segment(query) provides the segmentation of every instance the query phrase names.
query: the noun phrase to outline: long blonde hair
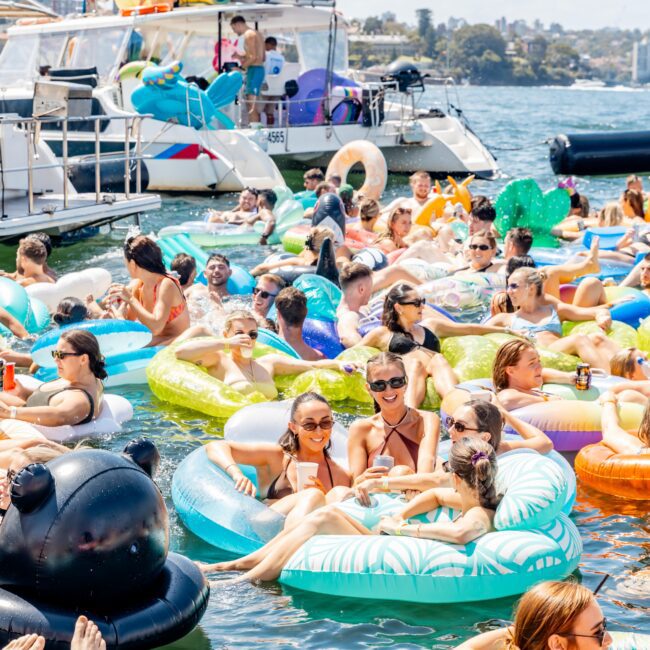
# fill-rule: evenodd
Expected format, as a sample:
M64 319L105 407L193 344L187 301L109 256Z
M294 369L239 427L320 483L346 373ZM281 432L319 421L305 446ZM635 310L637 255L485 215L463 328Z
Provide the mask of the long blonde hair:
M620 225L623 221L624 217L624 213L621 205L617 202L610 202L603 207L598 214L598 227L607 227Z
M574 582L547 581L536 585L521 598L517 607L514 624L514 631L506 641L506 649L511 650L548 650L548 639L555 634L561 635L570 633L576 618L595 600L592 592L583 586Z
M629 378L633 375L639 351L636 347L630 347L619 351L610 359L610 367L612 375L624 378Z

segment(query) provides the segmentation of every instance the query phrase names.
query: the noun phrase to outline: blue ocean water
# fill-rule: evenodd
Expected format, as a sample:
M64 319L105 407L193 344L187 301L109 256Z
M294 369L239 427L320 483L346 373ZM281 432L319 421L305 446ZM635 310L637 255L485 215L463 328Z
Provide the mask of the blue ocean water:
M274 585L240 585L214 588L207 612L198 629L173 647L184 648L360 648L395 646L401 648L451 648L478 631L485 630L509 619L515 598L452 606L437 606L323 597ZM573 90L550 88L499 88L465 87L459 89L462 106L473 128L498 157L505 178L492 182L474 182L473 191L495 196L509 179L532 175L545 190L557 183L548 163L548 148L538 143L561 132L646 128L650 91ZM580 489L574 516L585 546L579 577L588 587L594 587L605 572L613 575L601 593L601 602L612 629L650 631L650 600L624 593L621 584L632 573L650 565L650 517L646 503L636 504ZM147 435L155 440L163 457L158 482L171 512L171 547L196 560L218 560L216 551L187 532L174 514L170 496L171 477L179 461L199 444L221 434L222 423L208 421L200 414L162 404L144 387L120 390L136 407L136 417L120 435L98 440L92 444L118 451L134 436ZM55 251L51 264L62 273L98 265L109 268L115 280L127 280L121 252L125 231L113 231ZM162 209L142 218L142 231L147 233L181 221L200 218L207 207L220 207L233 203L233 196L212 197L164 197ZM596 207L617 197L625 183L622 178L580 179L578 187ZM233 261L252 266L269 252L262 248L239 248L226 251ZM386 194L388 199L407 193L407 179L393 177ZM15 249L1 246L0 268L10 268ZM422 106L432 105L439 95L434 90L428 91ZM341 421L349 423L352 416L340 413Z

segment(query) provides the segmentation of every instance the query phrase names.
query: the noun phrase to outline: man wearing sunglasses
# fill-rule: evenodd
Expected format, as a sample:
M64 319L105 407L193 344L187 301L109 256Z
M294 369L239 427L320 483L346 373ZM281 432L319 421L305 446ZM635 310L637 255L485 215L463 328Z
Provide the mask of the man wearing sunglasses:
M285 283L280 276L271 273L262 275L257 278L256 286L253 290L252 309L254 313L262 318L266 319L270 309L281 290L285 287Z

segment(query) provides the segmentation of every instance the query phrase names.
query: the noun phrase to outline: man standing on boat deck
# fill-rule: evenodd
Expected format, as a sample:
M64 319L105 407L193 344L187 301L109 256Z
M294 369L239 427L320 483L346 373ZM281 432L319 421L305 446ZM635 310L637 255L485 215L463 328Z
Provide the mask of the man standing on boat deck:
M231 19L230 24L234 32L241 38L239 50L241 50L241 43L243 39L243 53L236 52L233 56L240 61L240 65L246 71L245 94L248 112L247 118L249 123L260 122L260 116L257 105L265 75L264 65L265 59L265 50L264 39L258 31L248 26L243 16L237 15Z

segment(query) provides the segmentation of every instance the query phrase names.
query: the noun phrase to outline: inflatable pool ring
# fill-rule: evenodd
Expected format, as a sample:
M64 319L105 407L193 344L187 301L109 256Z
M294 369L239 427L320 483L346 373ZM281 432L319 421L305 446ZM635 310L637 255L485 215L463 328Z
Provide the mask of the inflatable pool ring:
M369 267L373 271L383 270L388 264L388 260L385 254L379 248L368 247L356 253L352 257L352 262L356 262Z
M641 322L637 331L637 336L638 344L641 349L647 353L650 353L650 316Z
M299 359L300 357L296 351L294 350L292 346L274 332L264 328L258 328L258 343L268 346L276 351L279 351L284 353L291 357Z
M90 294L97 298L102 297L108 290L112 281L110 272L102 268L95 267L63 275L54 283L35 283L26 287L26 291L29 296L40 300L45 303L50 313L54 313L59 303L66 297L73 297L83 300Z
M120 354L113 355L105 359L105 369L109 377L102 381L105 389L131 385L147 385L146 368L149 362L163 346L156 347L145 347ZM42 382L52 381L58 377L57 367L40 367L34 376Z
M581 252L584 253L584 248L575 246L563 246L559 248L535 247L530 249L529 253L538 267L563 264L570 258ZM602 280L609 278L619 281L626 277L632 269L633 265L624 262L612 260L600 260L600 272L592 275Z
M386 161L380 149L373 143L367 140L356 140L345 144L334 155L327 168L326 177L337 174L342 178L342 184L346 183L348 174L352 168L359 163L364 167L365 175L364 183L357 192L365 197L379 201L386 187L388 171Z
M303 339L307 345L321 352L326 358L333 359L345 350L340 340L335 322L306 318L303 327Z
M582 448L576 457L575 462L576 473L581 482L595 490L623 498L639 500L648 500L650 496L650 453L640 454L618 454L602 443L598 443Z
M0 307L2 307L32 334L39 333L49 324L49 312L39 298L32 298L22 286L10 278L0 277ZM14 336L4 325L0 325L0 335L7 336Z
M306 210L314 207L317 201L317 197L315 191L311 190L303 190L294 194L294 199L301 203L304 210Z
M242 494L235 489L232 479L222 470L209 460L203 447L195 450L180 463L173 476L172 483L172 499L176 511L183 524L193 533L206 542L229 553L245 555L258 549L278 534L284 526L285 517L271 509L260 501ZM239 465L242 472L257 486L257 473L253 466Z
M309 540L286 562L279 581L289 586L329 595L426 603L453 603L505 597L522 593L538 581L562 579L577 568L583 550L579 531L561 509L566 499L567 484L561 471L553 461L533 452L507 455L499 459L498 491L505 494L497 509L494 524L496 531L485 535L466 545L452 544L403 536L362 536L318 535ZM452 520L456 514L452 509L440 508L416 520L423 522ZM385 495L372 495L382 512L386 512ZM353 517L355 505L353 501L339 506ZM397 501L397 509L403 508L405 503Z
M184 233L188 235L191 241L198 246L214 248L237 246L255 246L259 244L259 240L267 224L258 220L252 225L234 225L201 221L188 221L178 225L168 226L160 230L158 234L159 239ZM283 202L274 212L276 219L276 227L267 240L269 245L279 244L283 235L290 227L303 222L304 210L299 202L291 200Z
M34 431L42 434L50 440L63 443L120 432L123 424L133 418L134 412L131 403L125 398L119 395L104 393L102 400L102 405L98 416L88 423L73 425L62 425L53 427L34 424L24 423L23 432L27 426L32 427ZM35 378L28 375L21 375L19 380L22 385L30 389L36 389L42 382ZM0 420L0 430L6 437L10 437L13 430L13 420Z
M118 71L117 75L117 80L121 82L130 79L140 79L143 70L153 64L149 61L140 60L136 61L131 61L123 65Z
M650 315L650 297L645 292L629 287L611 286L613 287L605 287L605 294L609 302L623 298L628 299L614 305L610 309L610 313L613 320L620 321L629 325L635 328L639 327L639 322Z
M500 193L495 202L497 217L495 221L495 226L499 232L504 233L515 227L522 227L529 228L533 233L534 240L537 246L547 246L556 247L558 243L556 238L550 234L554 227L564 220L570 209L570 198L568 193L565 189L555 188L543 194L536 182L531 178L510 181Z
M344 207L341 199L335 193L329 192L320 196L314 208L311 220L311 227L328 227L333 230L336 235L338 230L340 231L342 238L345 238L346 230L346 217Z
M632 632L612 631L611 630L610 635L613 641L610 650L646 650L650 649L650 635Z
M585 230L582 242L583 246L588 249L590 248L594 237L599 237L599 250L615 251L619 242L627 232L627 227L621 226L613 226L611 227L592 227Z
M30 308L24 325L29 334L37 334L44 330L50 323L50 313L46 305L40 300L36 298L30 298Z
M0 530L0 644L35 631L46 638L47 647L62 647L70 642L76 619L81 611L96 623L108 647L157 647L181 638L194 628L207 608L209 585L194 563L182 556L168 553L169 537L168 515L163 498L150 475L160 457L150 442L141 440L128 444L124 455L91 449L70 452L45 464L33 464L20 471L13 482L11 501Z
M314 275L316 272L316 266L298 265L287 265L274 268L272 271L273 274L279 276L288 286L292 285L301 277L309 275ZM285 253L273 253L264 259L264 263L277 262L287 259L293 259L296 254L284 252ZM273 304L268 317L273 319L274 308Z
M32 359L37 365L47 368L54 368L56 365L51 355L57 344L62 333L67 330L78 329L89 331L97 338L101 353L107 358L138 350L148 345L151 341L153 336L150 330L140 322L115 319L107 319L103 320L88 320L64 326L50 331L38 338L32 347L31 352Z
M450 265L443 263L430 263L418 258L408 258L398 261L396 265L407 270L413 274L424 284L443 278L447 278L449 275Z
M341 290L333 283L327 279L319 275L308 274L300 277L294 282L293 286L302 291L307 297L308 318L326 321L337 321L336 310L341 300L342 294Z
M474 180L475 176L471 175L465 179L459 184L451 176L447 176L447 180L453 188L453 194L448 194L436 193L420 210L413 220L414 225L429 226L432 220L442 217L448 202L455 206L458 202L462 205L465 211L469 213L471 210L471 195L467 186Z
M606 332L602 330L595 321L585 321L581 322L565 321L562 324L563 337L572 334L579 334L583 335L596 334L603 334L623 348L630 347L637 347L638 339L636 330L631 326L619 321L614 320L611 326Z

